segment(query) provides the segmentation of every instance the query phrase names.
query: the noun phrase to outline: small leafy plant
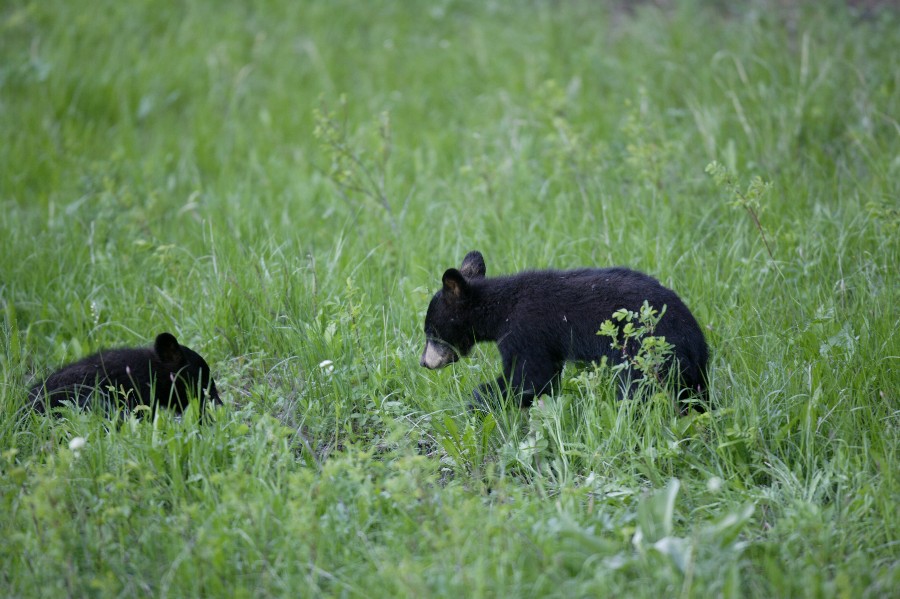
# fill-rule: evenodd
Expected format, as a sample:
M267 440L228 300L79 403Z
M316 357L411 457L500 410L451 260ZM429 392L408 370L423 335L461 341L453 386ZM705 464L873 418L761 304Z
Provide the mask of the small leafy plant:
M725 166L714 160L706 166L705 172L711 176L717 186L726 190L732 197L731 206L745 209L751 218L765 246L769 256L779 273L782 274L775 260L774 254L760 221L759 215L761 208L761 201L768 193L771 187L771 182L764 181L760 176L753 177L745 190L741 188L734 174L729 171Z
M462 428L449 416L445 415L434 420L435 438L450 460L455 467L477 479L484 475L490 456L490 437L496 427L496 423L492 415L488 413L479 427L470 421Z
M340 118L326 107L314 110L314 135L320 146L330 158L330 164L326 170L326 175L333 184L341 198L351 206L368 202L380 207L389 222L392 232L396 234L407 208L411 194L407 197L399 216L395 211L389 189L390 167L393 145L390 113L385 111L379 116L374 150L366 147L349 133L347 127L347 100L343 95L340 100L340 108L344 115Z
M623 360L611 367L616 374L626 380L635 382L638 392L657 391L665 384L666 370L674 346L666 341L665 337L652 335L666 310L665 304L659 312L645 300L638 312L622 308L613 313L612 318L603 322L597 334L611 338L611 347L621 352Z

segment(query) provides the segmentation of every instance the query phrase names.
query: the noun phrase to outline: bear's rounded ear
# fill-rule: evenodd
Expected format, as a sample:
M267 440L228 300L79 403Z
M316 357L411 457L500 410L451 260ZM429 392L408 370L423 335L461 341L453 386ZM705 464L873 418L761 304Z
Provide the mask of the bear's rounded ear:
M459 270L466 278L480 278L485 276L486 272L486 266L482 254L478 251L470 251L463 260Z
M443 283L443 290L445 294L449 294L450 297L457 298L463 297L467 291L468 286L463 275L457 269L451 268L445 272L442 279Z
M184 355L181 347L178 343L176 338L171 334L166 332L158 335L155 340L154 349L161 361L167 363L178 363L184 361Z

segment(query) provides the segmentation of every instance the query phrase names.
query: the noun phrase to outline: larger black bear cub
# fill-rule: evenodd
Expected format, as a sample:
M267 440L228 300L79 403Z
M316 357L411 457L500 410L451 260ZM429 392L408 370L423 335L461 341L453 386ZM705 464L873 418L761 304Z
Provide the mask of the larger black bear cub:
M624 268L591 268L563 271L551 270L522 272L514 275L486 278L486 267L481 253L473 251L467 254L459 269L450 268L443 274L443 288L432 297L425 319L426 345L419 364L430 369L441 368L468 354L476 342L492 341L497 343L503 362L503 374L494 382L480 385L474 394L477 403L482 404L497 391L504 396L509 388L520 396L522 405L528 407L536 396L549 392L557 386L565 361L598 361L605 356L613 364L622 362L622 354L610 347L610 338L597 335L600 325L622 307L637 312L645 300L658 311L667 308L653 333L674 346L673 357L667 368L678 386L678 398L705 394L708 350L704 336L695 318L677 295L650 276ZM701 404L693 403L698 410L704 409Z
M180 413L186 408L190 397L199 398L201 415L208 400L220 406L220 399L208 365L202 357L190 348L180 345L174 336L168 333L157 335L153 348L125 348L105 350L63 367L30 390L29 399L34 408L40 412L59 407L67 400L83 408L99 402L108 409L122 408L131 409L141 404L171 408Z

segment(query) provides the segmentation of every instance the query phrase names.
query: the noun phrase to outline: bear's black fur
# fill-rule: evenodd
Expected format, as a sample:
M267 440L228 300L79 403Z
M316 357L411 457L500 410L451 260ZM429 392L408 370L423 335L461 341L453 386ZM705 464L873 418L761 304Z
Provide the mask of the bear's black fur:
M124 348L105 350L63 367L29 390L29 399L32 406L41 413L62 406L66 400L84 408L99 402L108 410L122 409L129 410L141 404L171 408L180 413L186 408L190 397L199 398L201 416L207 401L222 405L208 365L201 356L189 348L178 344L176 338L167 332L157 335L153 348Z
M706 395L707 344L697 321L679 297L650 276L625 268L589 268L565 271L549 270L524 272L512 275L487 278L484 260L479 251L468 252L459 269L450 268L443 274L443 288L432 297L425 319L426 346L419 364L430 369L443 367L468 354L476 342L492 341L497 343L503 362L503 374L494 382L480 385L474 394L476 403L484 405L486 397L512 389L519 395L523 406L528 406L536 396L550 392L557 386L565 361L599 362L604 355L612 365L623 361L622 353L610 347L610 338L597 334L602 322L612 318L613 312L622 308L638 312L645 299L656 310L666 309L653 334L664 338L674 346L673 353L679 369L672 372L671 361L667 367L678 388L678 397L686 401L690 395L702 397ZM696 409L703 411L702 404L691 402Z

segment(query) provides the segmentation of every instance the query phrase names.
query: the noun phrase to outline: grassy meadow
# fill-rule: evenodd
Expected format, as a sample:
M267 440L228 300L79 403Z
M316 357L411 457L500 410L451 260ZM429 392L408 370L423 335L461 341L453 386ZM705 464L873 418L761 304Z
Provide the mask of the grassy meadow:
M900 77L900 18L890 10L862 14L837 3L754 1L730 9L714 1L610 6L596 2L306 2L9 0L0 14L0 596L680 597L900 597ZM466 411L473 387L499 373L498 352L490 344L443 371L420 368L424 311L444 272L473 248L484 252L489 276L531 268L625 265L652 274L681 295L703 325L711 350L711 412L681 418L666 398L618 403L607 370L567 366L562 391L528 411L500 405L484 418ZM163 330L206 356L225 404L201 427L195 410L116 420L72 409L53 420L27 409L27 389L58 366L105 347L149 344Z

